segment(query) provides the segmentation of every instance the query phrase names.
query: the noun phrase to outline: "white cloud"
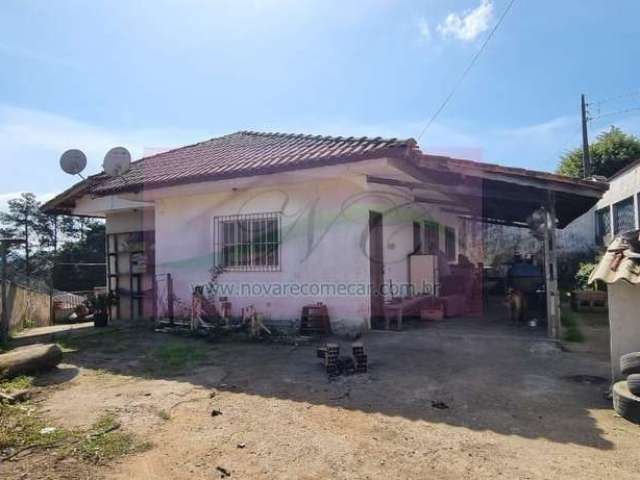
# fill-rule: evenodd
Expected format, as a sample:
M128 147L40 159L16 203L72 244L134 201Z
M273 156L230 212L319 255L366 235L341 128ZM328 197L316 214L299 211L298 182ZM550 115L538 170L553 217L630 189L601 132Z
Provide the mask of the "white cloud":
M438 32L445 37L451 37L467 42L475 40L479 35L488 29L493 17L493 5L492 0L481 0L481 3L474 9L466 10L461 13L457 13L453 12L448 14L444 21L437 26Z
M418 25L417 23L419 33L421 38L424 40L429 40L431 36L431 30L428 22L426 18L422 17L418 19Z

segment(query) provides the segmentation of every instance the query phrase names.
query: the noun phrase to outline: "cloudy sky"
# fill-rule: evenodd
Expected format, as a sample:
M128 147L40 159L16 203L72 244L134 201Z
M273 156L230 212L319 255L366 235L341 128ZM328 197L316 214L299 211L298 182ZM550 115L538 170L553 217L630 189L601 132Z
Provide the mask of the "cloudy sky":
M506 8L510 0L196 0L166 1L3 0L0 4L0 160L0 203L22 191L32 191L44 198L70 185L75 180L59 171L57 158L67 147L83 148L90 158L87 173L97 173L105 152L114 145L128 146L137 156L244 129L342 135L418 137ZM553 170L561 153L579 144L579 93L587 93L594 112L632 110L593 121L592 135L613 123L640 135L640 85L637 61L640 55L640 3L632 0L537 0L518 0L442 113L419 140L423 150L542 170ZM624 98L596 105L597 101L620 95Z

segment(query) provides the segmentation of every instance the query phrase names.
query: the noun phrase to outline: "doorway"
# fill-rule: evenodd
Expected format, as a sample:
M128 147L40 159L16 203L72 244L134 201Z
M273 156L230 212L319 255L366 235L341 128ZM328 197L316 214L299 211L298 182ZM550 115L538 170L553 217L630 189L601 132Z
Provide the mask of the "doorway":
M369 211L369 253L370 275L370 294L371 328L379 328L384 325L384 297L383 293L384 279L383 235L383 215L375 211Z

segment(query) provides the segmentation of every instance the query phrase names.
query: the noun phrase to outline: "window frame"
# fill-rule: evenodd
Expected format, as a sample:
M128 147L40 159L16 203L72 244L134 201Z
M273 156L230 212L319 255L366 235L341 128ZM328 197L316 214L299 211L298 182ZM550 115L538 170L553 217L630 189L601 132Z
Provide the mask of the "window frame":
M456 228L448 225L444 225L444 251L446 259L450 262L455 262L457 258L457 235ZM450 236L448 239L448 234Z
M425 254L432 255L436 255L440 248L440 224L437 222L429 220L422 221L422 227L423 231L422 236L422 250ZM434 240L434 248L432 248L430 240ZM427 236L429 231L434 234L432 239L431 235Z
M213 258L214 266L230 272L272 272L281 271L282 257L282 217L281 212L267 212L261 213L215 216L212 220L213 250ZM231 264L227 263L226 256L227 251L232 251L234 259ZM265 237L269 237L275 233L275 237L260 241L256 241L256 234ZM224 237L227 232L234 236L233 241L225 241ZM276 221L275 229L270 230L266 223ZM254 230L263 221L263 226L259 227L258 231ZM240 226L246 223L248 230ZM266 255L266 260L264 264L260 259L264 260ZM274 262L270 263L272 257Z
M614 236L616 236L623 232L635 229L636 221L635 216L635 200L633 195L614 203L611 207L612 209L612 221L611 230ZM631 227L623 230L619 228L618 216L618 212L617 208L620 208L624 204L624 206L631 206L631 217L632 223Z
M613 229L612 221L611 206L607 206L602 208L595 210L594 214L595 220L595 239L596 245L603 245L606 235L612 235L612 227ZM608 229L604 229L602 223L600 222L601 218L607 218Z

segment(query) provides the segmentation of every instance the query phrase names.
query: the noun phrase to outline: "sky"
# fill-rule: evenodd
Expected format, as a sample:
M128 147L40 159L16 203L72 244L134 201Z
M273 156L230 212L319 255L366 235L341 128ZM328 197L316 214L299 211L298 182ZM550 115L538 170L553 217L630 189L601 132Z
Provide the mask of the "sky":
M85 174L98 173L105 153L113 146L124 145L137 157L240 130L272 131L349 136L418 137L490 33L510 0L155 0L151 1L1 0L0 17L0 206L21 192L32 191L44 201L78 180L59 171L59 155L68 148L81 148L90 159ZM613 124L640 136L640 131L640 73L640 2L593 0L517 0L441 114L418 140L423 151L553 172L562 153L580 144L579 94L586 93L592 115L631 109L590 122L590 137Z

